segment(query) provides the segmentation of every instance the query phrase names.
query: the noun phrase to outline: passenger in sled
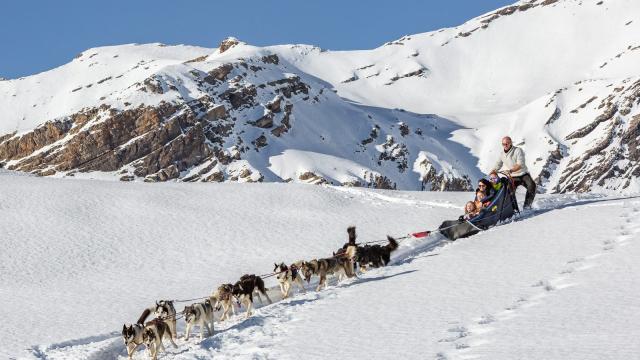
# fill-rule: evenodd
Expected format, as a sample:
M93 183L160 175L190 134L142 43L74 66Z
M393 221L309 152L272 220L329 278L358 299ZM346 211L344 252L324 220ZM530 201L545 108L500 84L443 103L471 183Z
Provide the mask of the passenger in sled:
M490 180L482 179L478 182L478 187L475 194L475 199L465 204L465 214L461 216L456 220L449 220L442 223L439 228L441 233L451 240L455 240L459 238L470 236L495 225L500 221L508 219L517 211L517 207L512 189L509 185L509 180L507 177L499 178L497 172L490 174Z

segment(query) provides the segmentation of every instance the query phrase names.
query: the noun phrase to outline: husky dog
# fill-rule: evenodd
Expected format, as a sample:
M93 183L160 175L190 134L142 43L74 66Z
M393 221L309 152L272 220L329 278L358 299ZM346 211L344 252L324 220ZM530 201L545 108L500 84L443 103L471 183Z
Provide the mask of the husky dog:
M213 329L214 325L213 310L210 300L207 299L202 303L193 304L185 307L182 313L186 322L185 341L189 339L191 327L198 325L200 328L200 340L203 339L205 327L209 336L212 336L214 331Z
M296 283L303 293L307 292L306 291L302 278L300 275L300 267L299 262L288 266L283 263L279 264L274 264L274 269L273 271L278 273L276 277L279 283L283 298L284 299L288 297L293 283Z
M384 246L378 245L366 245L363 247L356 247L355 261L360 265L363 272L370 266L373 267L379 267L386 266L390 261L391 252L398 248L398 242L392 237L387 235L388 244Z
M144 343L143 339L144 327L142 324L123 324L122 334L124 341L125 346L128 354L128 358L131 359L133 353L138 347Z
M143 345L143 336L145 329L145 322L149 315L156 310L157 305L151 307L144 310L135 324L123 325L122 335L124 340L125 346L127 349L129 359L132 358L132 353L136 350L138 346Z
M348 260L343 257L331 257L333 258L320 259L316 259L309 261L303 261L301 265L301 270L308 284L309 283L313 275L318 275L320 278L316 291L318 291L324 286L326 289L326 279L327 275L338 274L339 280L340 282L344 276L349 277L353 277L354 275Z
M210 297L210 301L213 305L215 311L219 311L222 307L223 311L222 315L218 321L223 321L228 318L230 310L235 317L235 310L233 302L233 294L232 292L233 288L233 284L223 284L218 287L212 294Z
M355 261L358 245L356 242L356 230L355 226L350 226L347 230L349 237L348 242L344 244L342 248L338 249L338 251L334 253L334 257L343 257L349 260L350 271L355 275L357 262Z
M166 321L160 318L155 318L155 319L146 323L143 334L142 335L143 341L147 348L152 359L157 360L157 355L159 351L166 351L163 344L162 340L164 337L168 337L172 345L176 348L178 348L173 339L174 335Z
M265 288L263 279L258 276L251 274L245 274L233 286L232 294L237 299L239 303L244 303L247 309L247 318L251 316L253 304L253 295L255 292L262 304L261 292L266 297L271 305L272 302L267 293Z
M156 301L156 305L154 311L156 317L161 319L165 321L171 330L170 333L172 337L173 342L176 338L177 334L176 323L176 313L173 301L169 300L159 300L161 301Z

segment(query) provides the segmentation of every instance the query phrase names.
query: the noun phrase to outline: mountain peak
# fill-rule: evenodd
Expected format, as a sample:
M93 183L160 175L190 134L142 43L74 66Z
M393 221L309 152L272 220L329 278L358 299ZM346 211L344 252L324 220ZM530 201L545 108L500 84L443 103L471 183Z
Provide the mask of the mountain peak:
M249 46L232 36L221 41L217 49L156 44L126 45L89 49L72 62L48 72L0 84L0 160L10 168L44 175L79 176L88 171L108 172L127 180L330 182L335 184L408 189L464 189L491 167L500 151L500 138L507 134L522 142L531 174L538 182L540 191L557 192L640 189L640 143L635 131L639 120L640 78L636 65L640 59L640 44L638 40L640 3L632 0L607 1L539 0L521 1L473 19L457 27L407 36L375 49L356 51L327 51L308 45Z
M245 44L245 43L238 40L237 38L231 36L226 38L221 41L218 47L219 51L219 53L223 53L229 49L239 44Z

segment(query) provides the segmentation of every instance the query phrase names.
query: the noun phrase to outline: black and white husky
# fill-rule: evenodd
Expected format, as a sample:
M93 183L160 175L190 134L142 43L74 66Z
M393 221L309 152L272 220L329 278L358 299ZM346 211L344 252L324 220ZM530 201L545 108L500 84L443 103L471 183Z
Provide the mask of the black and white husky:
M369 267L385 267L390 261L391 253L398 248L398 243L392 236L387 236L388 244L383 246L378 244L372 245L366 245L362 247L358 246L356 250L355 260L359 265L362 271L364 271Z
M215 311L219 311L222 307L223 311L222 315L218 321L223 321L228 318L230 311L235 315L235 310L233 302L233 284L223 284L218 287L212 294L210 297L210 301L213 305Z
M123 324L122 335L126 349L128 354L128 358L131 359L134 352L138 347L144 343L143 337L144 329L144 325L140 324Z
M202 340L204 336L204 330L207 329L208 336L212 336L214 331L214 325L213 308L211 305L210 300L205 300L205 302L193 304L185 307L182 313L186 322L185 341L189 339L191 326L200 326L200 340Z
M255 293L262 304L262 300L260 293L265 296L271 305L272 302L267 293L265 288L263 279L261 277L251 274L252 275L245 274L240 279L240 280L233 285L232 294L241 304L244 304L247 310L247 318L252 315L253 299L253 294Z
M156 318L155 319L145 324L144 331L142 335L143 341L147 348L152 359L157 360L158 351L166 351L163 344L162 340L164 337L168 337L172 345L176 348L178 348L173 339L174 336L168 324L164 319Z
M162 299L160 302L156 302L156 305L148 308L143 311L135 324L123 324L122 334L125 345L127 349L128 357L131 358L133 353L137 348L139 346L144 344L143 335L145 331L145 321L154 311L155 313L159 305L167 303ZM172 317L175 323L175 316ZM171 306L173 306L171 302Z
M282 294L283 299L286 299L288 296L293 284L296 283L303 293L307 292L306 291L302 278L300 274L300 268L302 261L292 264L288 266L283 263L279 264L274 264L274 272L277 273L276 277L279 283Z

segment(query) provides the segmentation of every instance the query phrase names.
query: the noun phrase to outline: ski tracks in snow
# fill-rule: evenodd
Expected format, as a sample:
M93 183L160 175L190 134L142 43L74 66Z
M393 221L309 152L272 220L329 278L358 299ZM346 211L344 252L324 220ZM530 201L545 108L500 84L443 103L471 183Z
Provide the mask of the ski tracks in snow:
M622 225L616 225L613 237L602 242L601 251L588 256L578 257L567 260L562 271L555 276L548 279L543 279L530 286L538 290L531 294L523 295L510 303L501 311L494 313L481 315L474 319L472 323L462 325L455 322L451 322L452 327L448 329L446 335L439 342L447 345L449 349L436 354L436 360L468 359L478 359L484 356L474 353L474 349L488 343L492 342L492 333L499 327L502 322L508 321L517 316L524 315L527 308L544 305L544 299L554 293L579 284L572 282L572 276L579 272L585 271L596 267L596 259L613 252L618 248L626 245L640 233L640 201L634 200L625 200L622 204L623 212L621 216Z

